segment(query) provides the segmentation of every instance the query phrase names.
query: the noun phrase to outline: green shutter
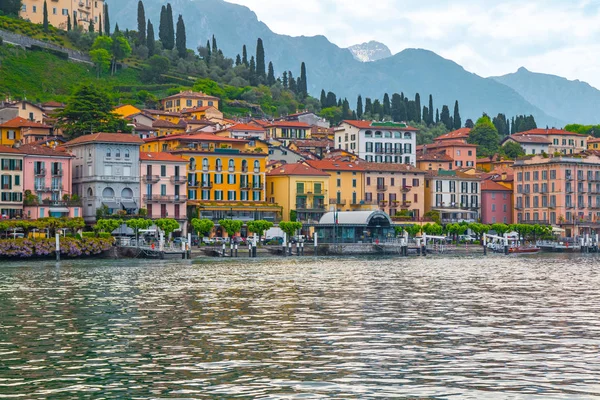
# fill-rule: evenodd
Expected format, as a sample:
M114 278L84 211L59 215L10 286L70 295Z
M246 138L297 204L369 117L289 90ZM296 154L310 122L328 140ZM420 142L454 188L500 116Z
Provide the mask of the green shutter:
M297 194L304 194L304 183L302 182L297 182Z
M17 175L15 177L15 186L20 186L20 177L21 176Z

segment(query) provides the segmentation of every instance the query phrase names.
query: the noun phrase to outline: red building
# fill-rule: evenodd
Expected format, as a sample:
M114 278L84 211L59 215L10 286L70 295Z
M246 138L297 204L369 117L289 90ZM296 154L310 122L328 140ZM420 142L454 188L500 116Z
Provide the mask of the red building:
M481 222L485 224L503 223L508 224L512 223L513 204L512 197L513 199L512 190L491 180L484 180L481 184L481 194L482 198L481 203Z

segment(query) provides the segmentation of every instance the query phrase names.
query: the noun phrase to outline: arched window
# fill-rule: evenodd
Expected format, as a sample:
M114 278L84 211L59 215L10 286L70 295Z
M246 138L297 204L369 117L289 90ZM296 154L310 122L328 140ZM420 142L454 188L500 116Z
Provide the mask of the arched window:
M111 157L111 149L109 148L107 148L106 153L106 157Z
M208 171L209 169L209 160L206 158L205 157L202 161L202 167L203 171Z
M115 154L116 157L119 158L120 158L121 155L120 150L121 149L116 149Z
M125 159L126 158L130 158L130 153L128 149L127 148L124 152Z
M107 187L103 190L102 194L102 197L107 198L114 198L115 194L113 189L109 187Z
M233 159L230 159L228 163L228 167L230 172L233 172L235 168L235 163Z
M195 158L191 157L189 161L189 167L190 171L195 171L196 167L196 162Z
M87 192L87 196L89 197L93 197L93 192L92 188L88 188Z
M218 171L222 171L222 161L219 157L217 160L216 158L216 170Z
M125 199L132 199L133 197L133 193L132 189L128 188L124 188L121 193L121 197Z
M247 172L248 170L248 164L247 160L242 160L242 172Z
M260 168L260 162L257 160L255 160L254 163L254 170L255 172L259 172Z

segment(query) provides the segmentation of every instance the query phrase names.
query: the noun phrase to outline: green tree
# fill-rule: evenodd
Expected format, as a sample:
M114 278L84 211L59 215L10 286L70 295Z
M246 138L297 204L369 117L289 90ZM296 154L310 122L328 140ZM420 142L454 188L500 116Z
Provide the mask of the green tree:
M114 132L121 131L126 132L131 130L126 125L125 121L112 113L113 105L107 92L100 88L92 84L84 84L76 89L74 93L68 101L64 109L58 113L58 121L59 125L63 130L66 137L70 138L74 138L90 132Z
M301 63L301 68L300 83L299 92L302 96L304 98L308 95L307 82L307 77L306 66L304 62Z
M517 158L525 155L525 151L520 144L513 141L508 141L503 145L502 149L505 155L511 158L511 159L515 159Z
M256 221L251 221L247 223L247 227L249 232L252 232L258 235L260 241L265 231L273 227L273 223L265 220L254 220Z
M421 122L422 118L421 111L421 107L420 94L418 93L416 93L415 98L415 106L414 104L415 110L415 116L414 121L419 122Z
M108 36L110 36L110 27L109 10L108 5L105 1L104 8L104 33Z
M97 72L97 78L99 79L103 70L109 70L111 63L111 54L106 50L102 48L98 48L100 49L90 50L89 54L92 61L96 66Z
M400 94L394 93L391 99L391 117L393 121L398 122L407 121L406 109L405 104Z
M267 81L267 85L271 86L275 84L276 81L274 71L273 63L271 62L269 62L268 68Z
M294 221L283 221L279 223L279 227L282 231L286 233L288 240L293 236L294 236L296 232L302 229L302 223Z
M14 18L18 18L22 5L22 0L2 0L0 3L0 15L6 15Z
M67 16L67 32L71 31L72 29L71 18L69 13Z
M48 13L47 2L48 1L44 0L43 9L43 30L46 32L48 32L49 28Z
M490 226L485 224L477 223L472 223L468 225L469 229L475 234L478 240L481 240L483 234L489 232L490 228Z
M143 82L147 83L156 82L156 83L161 81L161 77L164 72L168 70L169 66L169 59L163 56L160 56L155 54L155 55L149 58L147 62L143 67L140 77Z
M152 57L155 53L155 37L153 25L149 19L147 22L147 33L146 46L148 49L148 57Z
M222 229L224 229L227 233L230 240L231 241L235 234L239 232L241 229L243 224L241 221L228 219L223 219L218 222Z
M361 119L363 115L363 105L362 96L360 95L358 95L357 101L356 112L358 119ZM324 95L324 91L322 91L322 96Z
M465 127L471 129L475 128L474 127L474 124L472 120L471 119L467 119L465 123Z
M181 13L178 18L177 25L176 46L178 54L180 58L184 58L187 54L186 35L186 31L184 22Z
M496 128L499 134L505 136L509 135L510 131L510 129L508 125L507 124L507 120L504 114L500 113L495 117L493 118L492 122Z
M134 230L136 238L136 243L139 247L139 231L145 229L147 229L153 225L152 221L148 219L140 218L136 218L138 219L131 219L126 221L126 225L130 228Z
M478 145L478 155L487 156L491 156L499 151L499 137L498 132L489 117L485 114L480 118L479 118L475 126L471 131L468 138L468 143Z
M443 105L441 114L440 115L440 121L446 126L448 130L452 130L453 128L453 123L450 118L450 116L449 109L447 105Z
M492 224L490 228L499 236L502 236L510 231L510 227L506 224L500 223L495 223L497 224Z
M256 66L256 74L259 82L264 83L266 79L266 72L265 55L262 38L258 38L257 41L256 56L255 60Z
M117 229L122 225L123 221L119 219L99 219L93 227L92 227L94 231L99 232L99 231L109 233L111 233Z
M163 218L156 220L154 223L158 228L164 232L165 237L170 239L171 234L177 229L179 228L179 224L176 220L168 218Z
M208 236L209 236L212 231L213 231L214 225L213 221L208 219L202 219L194 218L191 222L192 226L194 230L198 235L203 237Z
M428 108L429 112L429 117L427 121L425 122L429 125L431 125L434 123L433 104L433 99L431 93L429 96L429 104Z
M116 32L113 36L113 40L111 52L113 57L112 64L112 75L116 74L117 63L128 57L132 51L128 41L121 32Z
M455 102L454 108L453 125L453 129L456 130L461 128L462 127L462 123L459 110L459 104L457 99Z
M137 40L139 45L142 45L146 43L146 19L144 7L143 2L140 0L138 1L137 18L138 40Z
M439 109L436 108L436 112L435 121L436 124L440 122L440 118Z
M421 229L422 229L421 225L415 224L411 224L413 225L408 225L403 227L404 230L408 233L410 237L414 237L421 233Z
M438 211L433 211L434 210L424 213L424 218L428 219L434 222L439 224L441 221L440 212Z
M242 63L248 67L249 65L249 63L247 53L247 49L246 45L243 45L242 54ZM285 76L288 74L284 73L284 77ZM286 86L284 83L284 87Z
M103 34L103 27L102 18L103 17L99 16L98 33L101 37Z
M166 30L167 28L166 42L162 44L164 48L168 50L172 50L175 46L175 31L174 22L171 4L168 2L166 9Z
M94 25L94 24L93 20L90 20L88 27L88 29L89 33L93 33L95 28Z
M430 224L432 223L428 223L424 225L423 224L422 230L426 235L437 236L439 236L443 234L443 228L440 224L436 223Z

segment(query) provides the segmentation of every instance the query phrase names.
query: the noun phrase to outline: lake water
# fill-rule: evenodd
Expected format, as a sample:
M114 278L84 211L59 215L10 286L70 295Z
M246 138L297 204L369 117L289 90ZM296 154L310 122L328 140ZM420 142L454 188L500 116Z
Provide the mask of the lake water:
M388 398L392 397L549 399L556 398L592 398L600 394L600 257L575 255L495 256L486 258L436 257L402 259L336 258L279 259L230 261L208 260L198 263L143 261L71 261L0 264L0 398L108 398Z

